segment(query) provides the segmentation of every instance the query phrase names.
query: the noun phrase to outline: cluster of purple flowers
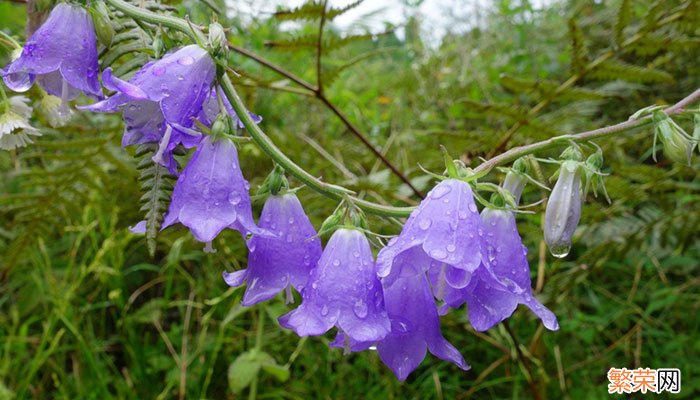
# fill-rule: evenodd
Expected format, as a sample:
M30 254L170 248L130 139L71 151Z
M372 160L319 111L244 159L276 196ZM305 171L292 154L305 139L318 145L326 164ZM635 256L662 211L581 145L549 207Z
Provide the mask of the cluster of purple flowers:
M400 234L379 251L376 261L364 230L347 225L337 227L324 249L296 194L288 190L274 191L267 198L258 225L253 218L248 183L241 172L235 143L225 135L205 135L196 130L194 125L212 126L220 114L237 119L226 98L218 98L215 63L208 51L191 44L145 65L128 81L117 78L108 67L101 76L104 86L115 94L82 109L100 112L121 112L125 123L123 146L148 143L159 145L153 161L164 166L178 177L163 227L181 223L212 252L211 242L225 228L237 230L245 237L249 253L247 269L222 275L229 286L247 285L242 303L247 306L269 299L286 290L288 300L293 302L292 287L301 293L301 304L278 321L301 336L322 335L335 326L338 332L332 346L354 351L373 349L402 381L423 361L427 351L462 368L470 368L458 350L441 335L440 316L467 303L470 323L478 331L487 330L512 315L518 304L524 304L540 318L548 329L558 330L557 318L532 295L527 256L512 211L486 208L479 214L470 185L456 177L442 180L411 215ZM94 28L83 8L61 3L25 46L23 54L3 71L4 80L13 90L27 90L35 79L49 92L70 101L81 92L102 98L97 78L97 57ZM172 152L178 146L197 149L181 172ZM510 174L504 186L517 200L525 182ZM566 242L570 237L579 215L571 222L550 234ZM578 171L561 169L570 191L575 185ZM570 200L561 212L574 213Z

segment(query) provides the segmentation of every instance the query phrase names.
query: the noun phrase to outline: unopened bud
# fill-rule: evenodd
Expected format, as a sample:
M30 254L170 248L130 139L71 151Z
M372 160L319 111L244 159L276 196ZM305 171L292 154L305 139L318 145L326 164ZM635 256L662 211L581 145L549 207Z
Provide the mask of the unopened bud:
M115 33L112 25L110 21L109 14L106 5L100 1L95 1L90 5L89 11L92 17L97 37L100 42L106 47L110 47Z
M691 165L691 160L694 144L692 138L679 126L663 112L656 112L653 117L656 124L655 127L657 134L664 147L664 154L671 160L680 164Z
M582 161L583 159L583 155L580 149L577 145L572 145L568 147L560 154L560 159L565 160Z
M227 43L226 34L224 28L217 22L212 22L209 26L208 42L213 51L213 55L224 55L227 50Z
M545 216L544 237L552 255L561 259L568 255L571 245L571 240L580 218L581 206L581 198L580 194L581 184L581 167L579 162L568 160L561 164L558 179L553 189L548 201Z
M514 169L507 173L502 186L503 188L512 194L514 202L516 205L519 203L522 192L527 182L527 178L523 172L518 172Z

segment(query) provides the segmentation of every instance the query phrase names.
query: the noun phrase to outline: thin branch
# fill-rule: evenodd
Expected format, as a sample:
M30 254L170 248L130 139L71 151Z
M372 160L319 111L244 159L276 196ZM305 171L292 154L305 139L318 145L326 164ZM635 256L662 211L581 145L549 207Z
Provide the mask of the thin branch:
M368 138L358 129L336 105L328 99L323 91L282 67L250 51L230 43L229 48L235 52L240 54L264 66L280 75L313 92L316 98L322 102L326 107L336 115L351 133L355 136L396 176L413 191L416 196L422 199L424 195L420 190L416 188L408 178L370 142Z
M323 93L322 74L322 57L323 41L322 43L324 26L325 26L326 16L327 0L324 0L322 5L321 16L320 20L319 25L318 37L316 47L316 76L317 90L319 94Z

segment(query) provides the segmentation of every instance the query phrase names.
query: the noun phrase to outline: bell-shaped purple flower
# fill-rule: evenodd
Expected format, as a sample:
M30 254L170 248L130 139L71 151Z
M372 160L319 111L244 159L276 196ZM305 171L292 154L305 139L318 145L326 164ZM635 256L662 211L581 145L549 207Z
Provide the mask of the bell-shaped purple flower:
M267 231L256 226L252 214L248 183L243 176L239 166L237 151L234 143L226 138L214 139L207 135L197 147L192 157L178 178L174 188L168 212L164 217L163 228L179 222L188 227L198 241L207 243L207 250L211 250L208 244L226 227L240 231L244 235L249 233L269 235Z
M360 351L375 346L383 362L390 367L400 381L404 381L411 372L416 369L425 357L427 351L442 359L453 363L463 370L470 368L458 350L441 335L439 317L431 289L423 272L416 274L387 279L382 281L387 312L391 321L391 332L383 339L377 342L358 342L351 340L341 333L336 338L330 346L348 348L353 351Z
M545 214L544 237L551 253L554 257L562 258L568 255L571 245L571 240L580 219L581 205L581 167L579 162L572 160L567 160L561 163L558 179L552 191L548 201Z
M209 98L216 70L214 62L207 51L196 45L189 45L166 55L160 60L146 64L127 82L113 76L110 67L103 72L103 82L106 88L115 91L114 95L100 102L83 108L91 111L108 112L123 111L125 123L125 133L122 144L125 145L159 142L159 148L153 160L169 168L173 174L177 172L172 156L172 151L179 143L188 148L195 146L201 139L201 135L192 135L187 128L192 127L194 119L201 113L204 102Z
M335 325L351 339L360 342L381 340L390 332L390 324L385 308L381 285L376 275L375 265L369 243L364 234L358 230L341 228L334 232L322 254L317 266L312 270L309 280L302 291L302 303L298 308L279 318L281 326L294 330L300 336L322 335Z
M424 271L434 268L443 269L447 281L452 287L461 288L467 285L473 272L479 267L481 260L483 230L471 188L467 183L456 179L447 179L436 185L409 218L398 238L393 239L379 253L377 259L378 275L383 278L391 274L408 275L417 273L417 270L403 270L410 265Z
M273 297L281 291L292 286L300 291L308 280L311 269L316 266L322 251L321 245L314 228L306 215L298 198L292 192L282 195L271 195L266 201L261 214L259 227L276 234L276 237L253 236L248 242L249 253L247 269L231 273L223 272L224 279L228 285L235 287L247 282L247 287L241 303L245 306L250 306Z
M28 90L36 79L49 94L62 98L64 111L68 112L67 102L77 97L80 92L101 98L101 89L98 79L98 60L96 36L92 19L84 7L61 2L51 12L47 20L27 41L19 58L9 64L2 73L4 82L12 90L22 92Z
M470 322L476 331L485 331L511 316L519 304L524 304L540 318L548 329L556 331L559 327L556 316L539 302L532 294L530 272L527 256L527 251L518 232L514 214L509 211L490 209L483 209L481 216L485 232L486 249L484 262L465 289L453 289L440 280L440 277L433 274L431 280L435 291L441 294L446 305L455 308L467 303Z
M211 126L216 118L220 113L218 95L222 92L215 87L211 91L210 96L204 101L202 109L197 119L203 124L207 126ZM244 126L230 103L226 97L227 96L222 96L222 100L227 114L232 117L234 125L240 128L244 128ZM262 121L262 117L250 112L248 113L256 124L260 123Z

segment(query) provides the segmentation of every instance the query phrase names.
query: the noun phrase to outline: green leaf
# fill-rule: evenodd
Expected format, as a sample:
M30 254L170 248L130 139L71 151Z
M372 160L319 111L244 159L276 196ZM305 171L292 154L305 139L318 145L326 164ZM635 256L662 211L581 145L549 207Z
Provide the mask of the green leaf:
M244 389L249 386L252 382L256 378L261 367L261 361L259 358L257 350L250 350L239 355L230 365L228 371L228 381L230 390L235 393L239 393Z

